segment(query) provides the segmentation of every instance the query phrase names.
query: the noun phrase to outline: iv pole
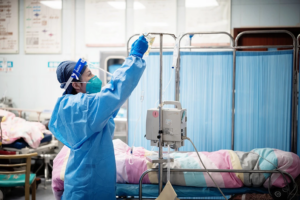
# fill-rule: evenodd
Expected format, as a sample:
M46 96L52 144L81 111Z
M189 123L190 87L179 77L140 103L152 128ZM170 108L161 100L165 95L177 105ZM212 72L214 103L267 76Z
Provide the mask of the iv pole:
M164 163L168 162L166 161L168 160L163 158L163 137L162 118L163 120L162 113L162 106L163 108L162 101L162 94L163 88L162 90L163 78L163 49L172 49L173 51L173 47L163 47L163 37L164 35L168 35L172 37L176 40L176 36L174 34L166 33L148 33L143 36L146 36L150 34L153 35L159 35L160 39L160 41L159 48L153 47L150 49L159 49L160 55L160 73L159 92L159 131L157 137L159 141L158 144L159 150L158 159L156 160L152 160L153 163L159 163L158 177L159 189L159 194L160 194L163 188L163 163ZM129 55L130 48L129 45L130 40L135 36L137 36L140 34L135 34L128 39L127 46L127 55ZM128 115L127 118L128 120Z

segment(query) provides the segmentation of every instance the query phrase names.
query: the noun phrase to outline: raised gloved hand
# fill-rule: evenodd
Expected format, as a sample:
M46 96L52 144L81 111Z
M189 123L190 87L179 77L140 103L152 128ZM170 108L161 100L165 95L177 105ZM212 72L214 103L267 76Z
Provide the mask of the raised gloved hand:
M144 36L143 35L141 36L132 44L131 49L130 55L132 55L142 58L145 52L147 51L148 47L148 43Z

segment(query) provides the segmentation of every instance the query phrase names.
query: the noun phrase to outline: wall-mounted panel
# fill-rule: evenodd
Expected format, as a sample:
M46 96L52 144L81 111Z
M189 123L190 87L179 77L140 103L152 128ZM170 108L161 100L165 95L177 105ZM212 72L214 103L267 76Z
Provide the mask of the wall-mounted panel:
M3 0L1 1L0 2L0 53L18 53L19 51L19 11L18 0Z
M62 1L60 0L49 1L31 0L25 0L24 3L24 47L25 53L34 54L39 54L41 53L46 54L57 53L61 53L61 37L62 28L61 30L62 12Z

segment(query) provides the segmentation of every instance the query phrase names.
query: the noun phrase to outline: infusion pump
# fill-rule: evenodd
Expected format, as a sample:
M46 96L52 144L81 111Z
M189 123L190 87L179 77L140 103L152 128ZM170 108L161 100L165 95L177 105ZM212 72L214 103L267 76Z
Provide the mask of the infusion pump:
M176 101L164 101L163 105L171 104L176 106L176 108L162 108L162 130L163 128L162 142L163 146L169 146L174 149L179 147L184 146L184 140L182 140L182 136L187 136L187 131L186 127L187 119L187 113L186 109L182 109L180 102ZM154 108L147 111L146 126L146 139L151 141L151 146L158 146L158 141L159 141L158 137L159 127L159 108Z

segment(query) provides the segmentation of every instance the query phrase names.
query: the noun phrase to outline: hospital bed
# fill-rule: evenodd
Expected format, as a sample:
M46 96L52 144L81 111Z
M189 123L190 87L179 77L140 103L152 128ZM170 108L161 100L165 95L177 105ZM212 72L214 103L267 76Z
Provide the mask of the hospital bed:
M56 155L55 151L53 151L59 147L59 143L52 134L44 134L43 133L44 137L41 141L39 147L35 148L30 147L27 143L23 138L19 139L14 142L10 144L2 144L2 149L3 149L2 153L4 153L7 151L11 153L11 152L15 152L15 154L23 154L38 153L38 155L37 159L41 159L44 161L42 165L37 169L35 173L37 173L44 165L44 171L45 177L44 186L46 189L46 184L47 182L51 182L51 180L49 176L49 170L48 166L52 167L51 163L50 161L54 159ZM38 110L32 110L13 108L1 108L1 109L9 111L14 111L18 112L20 118L22 116L22 112L34 112L38 114L38 122L40 122L40 117L42 113L42 111Z
M139 184L117 184L116 193L117 199L121 200L122 199L126 200L135 199L143 200L156 198L158 195L158 185L148 184L142 184L143 179L148 173L153 172L157 172L159 169L150 169L143 173L140 179ZM177 186L172 186L180 199L189 198L198 199L198 200L210 197L221 199L224 197L220 197L220 193L217 188L201 188L197 187ZM284 189L277 188L270 191L266 188L248 187L244 187L240 188L221 188L222 192L228 197L232 195L241 194L247 194L251 193L260 194L269 194L274 197L278 197L287 195ZM212 173L217 172L240 173L280 173L279 171L273 170L208 170ZM171 169L171 172L200 172L204 173L207 172L203 169ZM283 174L289 178L292 182L292 187L297 185L295 181L291 175L284 172ZM166 170L163 172L167 172Z
M186 35L203 34L224 34L230 37L231 42L231 46L213 47L205 47L191 46L180 47L180 41L179 44L179 49L201 49L229 49L233 51L233 72L235 77L236 54L236 50L241 49L277 48L291 48L295 51L297 47L294 36L288 31L276 30L272 31L246 31L239 34L235 41L230 34L223 32L199 33L187 33L182 36L179 41ZM162 177L163 168L159 165L159 169L153 169L145 171L143 175L141 176L139 184L117 184L116 193L118 199L152 199L157 197L162 189L162 178L159 178L159 185L142 184L142 181L145 175L152 171L157 171L159 175L158 177ZM263 34L282 33L290 35L293 40L293 45L275 45L253 46L236 46L240 37L247 34L259 34ZM193 198L201 199L204 197L218 197L222 198L217 188L201 188L178 186L173 186L179 198ZM265 188L255 188L241 187L243 188L227 189L222 189L225 195L229 195L251 193L258 193L271 194L273 198L279 197L284 194L284 190L280 189L273 190L272 193ZM217 172L225 172L232 173L236 172L245 173L280 173L276 170L272 170L268 171L264 170L218 170L208 169L208 171L212 173ZM295 151L295 138L296 134L294 129L295 125L295 112L293 112L291 118L292 119L291 140L292 151ZM176 70L175 100L179 102L179 97L180 65ZM295 111L296 90L297 76L294 70L293 73L293 80L296 80L293 85L292 110ZM235 105L233 100L232 105L232 127L231 148L234 149L234 111ZM206 172L205 170L185 169L171 169L171 172L181 171L182 172ZM162 69L162 53L164 48L161 41L159 49L160 51L160 64ZM287 178L288 176L293 185L296 185L295 181L291 175L287 173L283 173ZM127 52L129 52L129 42L135 35L128 39ZM233 78L233 86L232 91L235 91L235 78ZM232 99L235 100L235 92L232 92ZM155 34L160 35L161 39L164 34L160 33ZM293 58L295 61L295 52ZM296 65L294 61L293 66ZM161 92L160 97L161 99Z
M29 145L23 140L25 139L20 139L11 144L4 144L2 145L3 149L7 151L12 151L17 153L15 154L25 154L37 152L39 154L41 154L52 151L58 147L58 142L54 137L53 135L45 134L44 133L44 138L42 139L39 147L34 149L34 148L29 147Z
M26 143L24 139L19 139L11 144L4 144L2 145L3 149L9 151L13 151L17 153L18 154L26 154L36 152L39 154L54 151L52 150L58 147L58 142L53 135L47 134L43 134L44 136L45 137L41 140L40 145L38 148L32 148ZM39 110L17 109L19 108L1 108L1 109L9 111L14 111L18 112L20 118L22 116L22 112L34 112L38 114L38 122L40 122L40 117L43 111Z

